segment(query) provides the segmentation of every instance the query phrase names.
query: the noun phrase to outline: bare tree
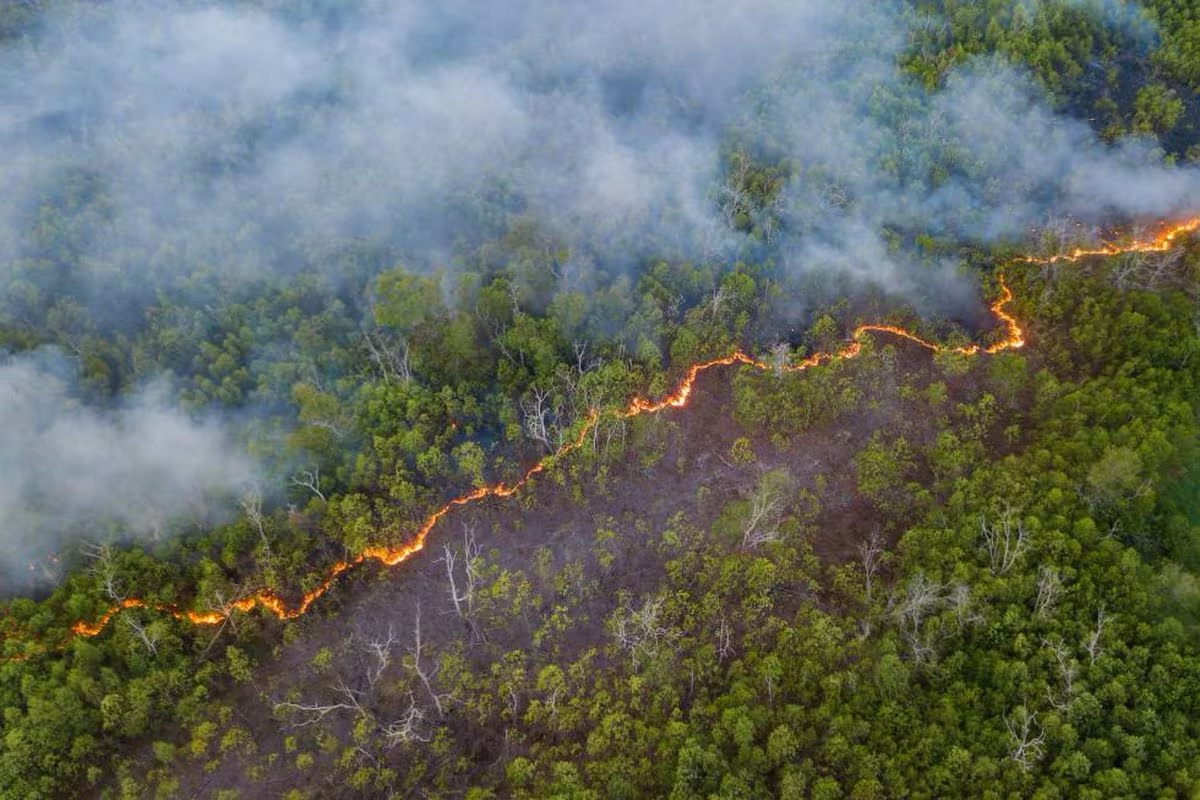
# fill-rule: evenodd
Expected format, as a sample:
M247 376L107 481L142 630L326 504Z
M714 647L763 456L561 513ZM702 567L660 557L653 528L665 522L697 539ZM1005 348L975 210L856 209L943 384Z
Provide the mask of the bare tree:
M1088 637L1084 644L1084 648L1089 656L1089 664L1094 664L1101 653L1101 639L1105 625L1107 624L1108 620L1104 606L1102 604L1097 611L1097 620L1095 629Z
M883 565L888 559L889 555L884 547L884 540L877 528L860 544L858 550L863 568L864 578L865 599L868 604L872 603L874 579Z
M918 665L930 663L935 659L934 641L940 626L928 624L933 615L941 608L943 601L943 588L941 584L931 581L921 573L905 583L903 596L893 596L894 616L897 621L903 641L908 645L914 662Z
M413 633L414 637L412 646L408 650L408 657L405 661L405 666L418 677L426 689L435 706L439 716L443 716L444 712L441 696L433 690L432 681L440 668L435 666L431 671L423 665L423 647L421 627L421 609L419 601L416 607Z
M227 601L224 592L220 589L213 589L209 598L206 603L207 609L221 617L221 622L205 650L205 654L220 638L227 624L237 633L237 616L233 613L236 602L245 597L245 590L241 587L235 587L234 596Z
M1023 770L1029 771L1037 761L1041 759L1045 752L1045 734L1036 718L1036 712L1031 713L1023 706L1019 706L1011 717L1006 716L1005 721L1013 746L1010 757L1020 765Z
M388 625L386 637L376 637L366 642L365 647L368 654L372 657L372 661L368 664L366 674L368 686L373 688L380 679L391 663L391 651L396 642L392 626Z
M791 476L781 469L764 474L760 479L750 499L750 510L743 527L742 548L751 550L767 543L780 541L781 536L779 528L787 502L787 497L792 486Z
M873 598L874 581L883 564L887 559L888 555L884 547L884 540L878 530L874 530L860 545L858 549L864 577L864 597L867 608L861 623L863 635L871 635L871 609Z
M344 710L362 714L366 713L359 699L361 693L348 686L344 680L340 680L332 687L337 698L337 702L321 703L297 703L288 701L276 703L274 707L276 712L283 711L290 712L293 718L291 724L295 727L306 727L320 722L332 713Z
M408 707L399 718L381 729L382 734L389 747L412 741L428 742L431 738L429 733L421 731L425 716L424 710L416 702L411 690L408 694Z
M364 722L373 728L378 735L357 747L363 757L377 762L381 758L376 746L380 743L389 748L412 741L430 741L431 732L426 725L426 709L419 705L411 688L407 692L407 705L393 721L383 724L378 721L379 717L389 718L381 707L383 699L378 689L385 674L393 662L393 654L399 642L390 624L385 633L351 636L346 643L345 657L340 663L350 663L351 679L341 674L329 688L332 698L323 702L298 702L290 700L276 703L274 707L277 713L286 714L294 728L316 725L335 713L347 713L355 717L356 725ZM427 683L429 677L417 657L417 672ZM418 611L416 650L421 650ZM356 638L359 644L351 647ZM404 664L411 669L412 662Z
M576 360L576 372L581 376L599 367L604 363L602 358L590 356L588 354L588 342L581 340L573 340L573 347Z
M1172 274L1176 273L1178 265L1183 261L1184 253L1183 248L1172 248L1163 252L1130 252L1110 261L1111 267L1111 280L1118 289L1124 290L1130 287L1144 289L1159 286L1169 279Z
M123 614L122 619L127 626L143 644L151 655L157 655L157 645L160 637L159 632L148 630L148 626L144 625L137 620L134 614Z
M263 508L263 498L260 489L256 486L249 486L240 499L240 504L247 517L255 526L260 535L260 540L263 547L265 557L268 562L273 558L269 540L265 532Z
M372 361L379 370L382 378L386 381L398 380L407 383L412 377L409 343L402 337L393 337L382 331L364 333L363 342Z
M991 572L995 576L1003 575L1009 571L1026 549L1027 539L1023 523L1016 512L1009 505L996 524L989 524L986 516L981 517L981 532L984 546L988 554Z
M972 597L969 584L958 582L953 585L945 595L945 602L948 609L953 611L958 629L961 630L969 625L979 623L984 619L981 614L973 608Z
M94 544L85 542L80 546L85 557L93 559L88 571L96 577L106 597L115 602L119 602L125 599L125 595L118 588L118 577L113 552L110 546L106 544Z
M1044 617L1049 616L1056 604L1063 585L1060 573L1054 568L1047 565L1041 565L1038 570L1037 591L1034 608L1035 615Z
M443 556L440 560L445 564L448 579L450 586L450 595L456 612L460 618L466 619L469 612L471 593L464 590L461 594L458 588L455 571L457 556L456 550L447 543L443 545Z
M665 602L661 596L648 597L639 608L634 608L628 603L614 615L613 634L619 646L630 654L635 671L643 659L653 658L664 644L668 644L679 636L679 632L663 622L661 618Z
M776 377L782 376L790 362L791 356L791 347L785 342L779 342L772 347L767 361Z
M564 432L559 422L562 412L561 406L554 401L550 391L541 387L532 387L529 397L522 399L520 404L523 417L523 427L527 435L551 451L555 450L561 446L564 440Z
M732 644L732 629L726 617L722 614L716 635L717 641L717 654L719 663L723 663L725 659L731 656L734 652Z
M594 414L594 423L592 427L592 444L593 454L601 451L600 439L602 435L604 439L603 450L608 451L616 438L624 443L627 436L627 419L622 415L616 415L610 414L604 415ZM594 413L589 411L590 415Z
M480 549L476 539L477 526L473 523L463 523L463 549L461 554L463 563L463 578L461 584L457 576L456 567L460 554L448 543L443 545L443 557L439 560L445 563L451 598L457 615L471 626L473 637L483 637L475 622L475 606L476 590L480 577Z
M1043 639L1043 645L1054 656L1058 670L1061 684L1057 691L1051 687L1047 688L1048 699L1051 705L1057 710L1064 710L1069 707L1070 702L1074 694L1074 680L1078 673L1078 666L1076 660L1072 658L1065 642L1060 638L1056 636L1052 639Z
M715 319L719 318L721 308L725 303L728 298L729 294L727 287L722 284L713 290L708 301L708 309L711 316Z
M311 492L323 502L327 500L320 487L321 482L320 469L319 464L310 469L304 469L292 477L290 480L291 485L307 489Z

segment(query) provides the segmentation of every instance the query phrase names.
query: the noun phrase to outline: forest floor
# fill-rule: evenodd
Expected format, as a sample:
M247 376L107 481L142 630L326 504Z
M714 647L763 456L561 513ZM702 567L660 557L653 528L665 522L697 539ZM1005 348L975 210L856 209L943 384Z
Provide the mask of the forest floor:
M454 511L431 533L425 552L394 568L368 566L349 576L302 619L291 622L274 651L256 654L260 660L251 683L233 687L226 699L256 745L252 753L229 753L179 774L181 796L205 796L217 787L242 785L249 770L269 754L287 752L285 738L297 729L273 712L276 702L313 703L362 670L361 644L394 633L397 653L409 648L418 612L424 645L436 651L473 637L471 627L454 613L443 548L448 545L461 552L464 532L469 530L488 569L524 574L548 584L564 564L580 564L597 589L583 611L591 622L576 629L575 653L604 640L604 622L621 591L635 597L659 584L665 561L656 544L663 531L682 521L699 529L710 528L730 503L749 497L764 474L782 468L791 476L793 490L812 498L803 531L814 556L829 566L857 558L860 544L874 532L893 540L900 532L881 529L883 516L857 489L853 459L880 426L902 430L916 448L926 445L935 428L920 402L902 401L893 387L873 387L869 403L829 424L816 425L782 443L765 432L741 427L735 420L731 370L719 370L701 376L689 406L638 419L629 427L624 459L593 480L579 473L579 458L571 458L512 498L490 500ZM897 374L921 386L942 376L923 350L903 345L897 348ZM477 655L526 646L538 620L527 619L511 642L491 640ZM354 715L333 713L319 722L345 740L354 722ZM737 463L729 455L736 439L747 438L755 458ZM272 786L273 769L262 770L259 790L273 795L288 787ZM336 655L330 667L314 668L323 648ZM322 791L322 769L311 770L310 790ZM968 375L950 393L972 392ZM601 547L611 557L601 569L594 555Z

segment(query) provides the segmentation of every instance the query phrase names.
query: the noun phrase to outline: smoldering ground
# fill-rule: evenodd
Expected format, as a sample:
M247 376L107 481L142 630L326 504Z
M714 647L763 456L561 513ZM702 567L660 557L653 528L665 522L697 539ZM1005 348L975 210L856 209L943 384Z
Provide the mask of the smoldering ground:
M1196 171L1164 167L1152 141L1108 147L1085 124L1054 113L1026 75L1002 62L975 62L951 75L943 89L929 93L902 77L896 62L919 18L902 4L848 0L617 0L603 5L545 0L362 3L293 2L165 4L119 0L104 4L63 4L0 50L0 318L16 322L54 297L69 297L110 328L136 323L161 292L184 304L197 274L233 281L316 270L337 281L336 243L369 240L418 271L449 265L471 245L498 236L514 214L529 217L571 249L573 289L631 276L650 257L729 263L748 254L770 256L786 278L821 271L843 272L933 304L973 292L949 262L907 257L894 234L927 232L979 243L1016 238L1054 214L1099 221L1112 215L1158 216L1196 205ZM207 460L231 462L224 433L173 414L168 398L105 418L69 405L60 389L42 389L50 397L31 404L6 399L7 431L21 430L23 407L44 415L32 435L5 434L2 461L19 478L5 488L6 520L38 515L37 531L71 530L111 493L88 489L145 480L159 498L190 485L229 487ZM787 164L785 184L768 210L775 226L769 240L730 224L730 180L722 154L734 133L754 153ZM163 427L188 440L197 463L182 468L146 446ZM1114 24L1146 31L1135 6L1114 2L1079 3ZM48 375L19 360L3 368L8 385L46 385ZM133 459L95 457L71 442L101 441ZM31 501L66 489L65 474L80 483L78 502ZM62 436L60 424L85 428L86 435ZM145 522L118 513L116 519L135 528Z

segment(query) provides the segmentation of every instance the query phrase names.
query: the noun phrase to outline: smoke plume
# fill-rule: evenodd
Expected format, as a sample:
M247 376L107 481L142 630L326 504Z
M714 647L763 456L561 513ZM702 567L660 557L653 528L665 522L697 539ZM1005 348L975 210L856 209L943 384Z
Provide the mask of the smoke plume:
M0 364L0 475L0 595L9 579L19 588L42 577L31 565L59 552L66 544L82 538L98 543L117 538L157 538L188 522L201 527L216 520L229 504L216 501L242 489L255 475L249 461L227 440L215 423L194 421L174 410L152 386L119 409L106 413L84 407L71 397L68 363L56 353L40 351Z
M1085 125L1052 113L1024 75L997 64L973 65L932 95L904 80L895 63L915 19L891 3L774 0L617 2L604 5L525 0L408 4L195 4L184 7L120 0L53 14L31 39L8 43L0 61L0 182L0 271L23 259L45 257L51 232L77 252L87 296L97 304L148 285L170 285L197 268L255 274L312 267L330 242L360 236L387 243L417 269L446 262L461 244L494 234L509 213L528 213L579 251L627 271L645 257L728 259L744 245L714 201L722 179L719 149L734 127L798 166L789 193L786 235L818 232L826 268L845 250L853 269L872 271L851 244L889 224L984 240L1017 235L1049 214L1166 213L1192 201L1195 174L1164 171L1143 148L1112 149L1100 143ZM1133 17L1125 3L1081 3L1116 24ZM896 264L878 263L879 278L896 279Z

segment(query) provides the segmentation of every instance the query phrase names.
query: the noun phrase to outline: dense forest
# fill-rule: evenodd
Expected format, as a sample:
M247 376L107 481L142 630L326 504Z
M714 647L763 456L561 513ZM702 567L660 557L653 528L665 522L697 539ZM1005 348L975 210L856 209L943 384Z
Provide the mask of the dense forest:
M1191 797L1200 792L1200 170L1200 5L1174 0L616 2L592 9L537 0L412 4L192 0L176 3L0 0L0 738L0 798L349 797L584 798Z

